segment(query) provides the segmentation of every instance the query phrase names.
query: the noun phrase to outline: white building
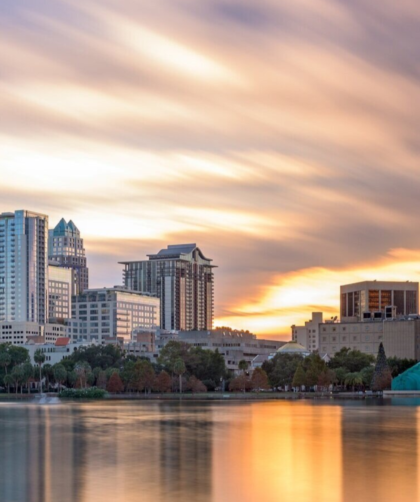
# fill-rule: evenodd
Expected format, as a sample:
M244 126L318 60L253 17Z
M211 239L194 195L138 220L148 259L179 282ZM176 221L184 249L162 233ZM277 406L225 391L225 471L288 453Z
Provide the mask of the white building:
M87 342L71 342L69 338L60 338L54 343L28 343L22 346L28 350L32 365L35 364L34 357L35 352L39 350L45 354L45 360L44 364L48 364L53 365L61 362L65 358L69 356L82 347L92 345Z
M94 289L84 291L81 295L72 297L72 316L69 322L69 336L74 340L84 339L90 341L101 341L108 338L118 338L128 342L132 339L133 330L140 328L146 330L155 330L159 325L160 300L155 297L126 289L121 287Z
M48 318L48 216L24 210L19 210L12 213L1 213L0 218L0 321L30 322L44 324Z

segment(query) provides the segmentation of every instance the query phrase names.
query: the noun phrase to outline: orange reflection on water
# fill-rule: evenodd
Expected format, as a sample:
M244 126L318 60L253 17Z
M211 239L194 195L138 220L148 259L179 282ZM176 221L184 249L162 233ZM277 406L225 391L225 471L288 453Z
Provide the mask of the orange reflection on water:
M214 501L227 500L231 501L254 502L261 497L267 502L305 502L309 501L336 502L341 501L342 470L341 407L331 407L313 406L303 403L255 403L230 410L236 413L230 422L231 425L222 438L216 439L217 446L213 462L213 481L215 492Z

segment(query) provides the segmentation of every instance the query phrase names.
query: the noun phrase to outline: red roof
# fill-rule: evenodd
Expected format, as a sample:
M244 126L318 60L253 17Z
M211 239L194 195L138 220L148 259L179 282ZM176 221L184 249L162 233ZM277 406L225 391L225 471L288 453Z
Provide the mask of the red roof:
M68 337L60 337L59 339L58 337L55 343L55 346L65 346L69 344L70 340L70 338Z

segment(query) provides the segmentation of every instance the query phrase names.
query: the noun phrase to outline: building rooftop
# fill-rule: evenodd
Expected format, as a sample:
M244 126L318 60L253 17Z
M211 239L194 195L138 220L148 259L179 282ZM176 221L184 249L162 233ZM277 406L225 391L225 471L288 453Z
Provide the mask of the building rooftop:
M183 259L188 260L190 255L196 251L198 252L200 258L205 261L211 262L213 260L204 256L200 248L198 248L196 243L192 243L188 244L170 245L165 249L161 249L158 253L154 254L148 254L149 260L170 259ZM127 265L131 263L138 263L138 261L125 261L123 262L119 262L120 264Z
M278 353L303 354L301 355L307 354L309 355L310 353L305 347L300 344L292 341L287 343L281 347L277 350L277 354Z

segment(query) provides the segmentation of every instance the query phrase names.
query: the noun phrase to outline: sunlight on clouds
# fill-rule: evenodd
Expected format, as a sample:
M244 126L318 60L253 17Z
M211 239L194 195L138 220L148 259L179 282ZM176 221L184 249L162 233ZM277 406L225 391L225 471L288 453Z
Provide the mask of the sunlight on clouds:
M300 325L310 318L313 311L320 310L327 314L326 318L339 313L339 293L341 285L368 280L389 281L420 281L420 250L395 249L390 251L387 256L373 263L369 263L352 269L341 269L309 268L285 274L274 279L272 285L268 286L258 302L248 303L231 308L231 314L217 319L217 324L230 325L239 328L253 330L257 333L280 334L287 338L291 324Z

